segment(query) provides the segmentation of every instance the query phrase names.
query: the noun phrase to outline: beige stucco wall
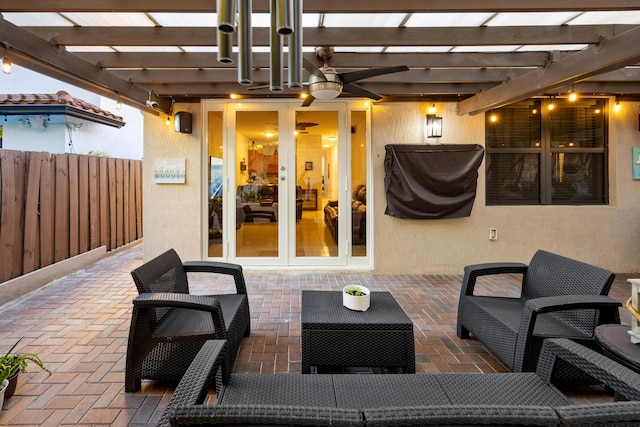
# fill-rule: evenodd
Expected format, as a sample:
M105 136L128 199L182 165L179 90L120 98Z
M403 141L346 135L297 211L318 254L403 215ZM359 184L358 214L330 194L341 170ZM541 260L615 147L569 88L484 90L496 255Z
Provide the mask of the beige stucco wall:
M203 148L203 139L202 118L199 104L176 104L173 112L186 111L193 114L193 134L183 134L175 131L173 125L165 126L166 115L156 116L145 113L144 127L143 208L144 256L147 260L173 247L183 259L202 259L202 227L201 222L203 207L201 183ZM154 184L153 174L155 161L159 159L173 159L175 158L186 159L186 184Z
M640 134L638 130L638 105L626 103L620 112L611 114L610 133L611 203L607 206L485 206L484 162L480 169L477 195L471 216L463 219L429 220L404 220L390 217L383 214L386 205L383 185L384 169L383 165L384 145L388 143L419 143L423 142L422 125L428 104L401 103L395 104L376 104L373 109L372 130L374 187L375 195L375 230L385 230L376 234L377 239L385 235L394 237L375 247L375 269L381 273L460 273L463 266L472 263L509 260L527 262L538 248L544 249L589 262L621 272L640 271L640 181L631 180L631 147L640 144ZM456 116L453 104L447 104L437 113L443 116L443 135L439 143L467 143L484 145L484 115L468 116ZM498 241L489 241L489 228L497 228Z
M610 204L606 206L484 206L484 162L479 171L478 192L471 216L467 218L436 220L403 220L383 215L386 205L383 185L385 145L393 143L424 143L424 117L429 103L383 103L374 105L372 113L372 154L374 226L374 273L460 274L464 265L492 261L528 261L536 250L540 248L589 262L620 272L640 272L640 180L634 182L631 171L631 148L640 145L640 133L638 129L639 104L624 103L621 112L610 114ZM180 134L165 126L164 119L149 115L145 117L144 221L145 259L149 258L172 246L185 259L202 259L201 218L203 214L201 188L202 118L198 104L177 104L173 111L191 111L194 115L194 133L189 135ZM484 145L484 116L457 116L454 103L438 104L438 114L443 117L443 137L435 140L439 143L464 143ZM187 183L183 185L157 185L153 183L153 163L157 158L187 158ZM498 229L498 241L489 241L489 228Z

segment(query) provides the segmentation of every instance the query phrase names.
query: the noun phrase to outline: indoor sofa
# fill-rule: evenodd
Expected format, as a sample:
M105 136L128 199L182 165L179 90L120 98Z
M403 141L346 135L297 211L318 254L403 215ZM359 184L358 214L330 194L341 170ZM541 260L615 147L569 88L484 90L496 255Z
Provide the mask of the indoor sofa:
M357 185L354 189L351 202L352 220L352 243L360 245L366 243L366 185ZM324 209L324 221L335 242L338 243L338 201L329 200Z
M600 423L611 426L634 425L640 421L640 375L594 351L567 339L550 339L545 342L538 370L534 373L459 374L322 374L318 375L292 374L232 374L227 382L217 390L218 397L215 405L205 402L226 349L225 341L207 341L176 389L160 420L159 426L204 425L355 426L422 426L527 425L550 426L580 425ZM623 401L575 405L552 384L560 360L586 372L617 392Z

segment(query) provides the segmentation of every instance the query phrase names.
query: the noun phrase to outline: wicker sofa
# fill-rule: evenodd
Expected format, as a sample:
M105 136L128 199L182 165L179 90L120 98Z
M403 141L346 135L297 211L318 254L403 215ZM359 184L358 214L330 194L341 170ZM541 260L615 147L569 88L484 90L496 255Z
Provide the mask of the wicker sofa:
M577 425L636 425L640 420L640 375L581 345L566 339L550 339L545 342L537 373L468 374L308 375L284 374L260 375L232 374L227 384L218 390L217 404L204 403L209 389L213 386L215 374L223 359L226 346L224 341L207 341L176 389L160 420L159 426L205 425L354 426L422 426L527 425L550 426ZM552 383L561 361L589 373L618 393L625 401L594 404L574 405Z
M618 310L622 303L607 296L615 276L611 271L539 249L528 264L503 262L472 265L465 267L458 307L457 336L464 339L471 333L485 345L506 367L515 372L528 372L535 371L543 341L550 337L561 337L573 339L595 348L594 331L597 325L609 323L620 323ZM522 276L521 293L520 298L512 298L482 294L474 292L478 277L497 274L517 274Z

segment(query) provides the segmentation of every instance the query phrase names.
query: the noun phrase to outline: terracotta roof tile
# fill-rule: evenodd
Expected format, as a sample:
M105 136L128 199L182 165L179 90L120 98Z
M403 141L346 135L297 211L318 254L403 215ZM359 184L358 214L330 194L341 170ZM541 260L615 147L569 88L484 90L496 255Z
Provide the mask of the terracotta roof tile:
M113 120L123 122L123 118L108 111L100 108L92 104L77 98L75 98L65 91L59 91L55 94L0 94L0 105L33 104L65 104L88 112L106 117Z

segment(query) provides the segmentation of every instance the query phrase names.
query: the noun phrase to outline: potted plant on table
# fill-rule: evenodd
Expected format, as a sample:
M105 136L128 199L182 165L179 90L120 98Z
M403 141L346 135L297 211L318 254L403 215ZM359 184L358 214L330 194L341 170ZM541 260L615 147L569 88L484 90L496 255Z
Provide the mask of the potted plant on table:
M357 311L366 311L370 306L370 291L366 287L358 285L348 285L343 288L343 304L346 308Z
M21 372L28 372L27 369L29 362L34 363L51 375L51 371L45 367L43 362L37 353L12 353L22 338L20 338L10 349L6 354L0 357L0 393L4 394L0 400L0 409L4 398L8 398L12 396L16 388L18 374Z

